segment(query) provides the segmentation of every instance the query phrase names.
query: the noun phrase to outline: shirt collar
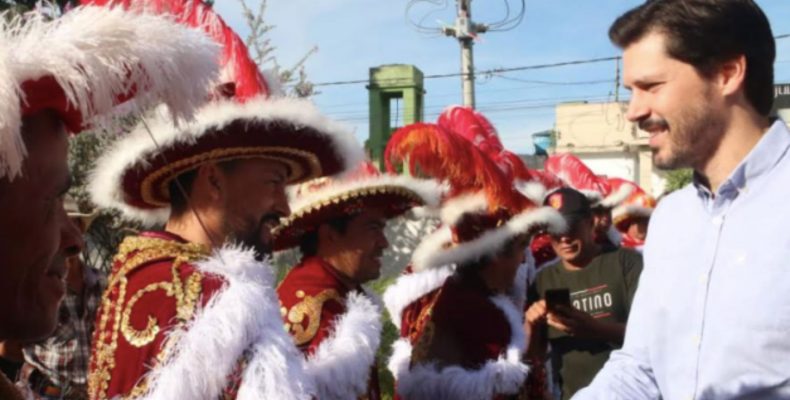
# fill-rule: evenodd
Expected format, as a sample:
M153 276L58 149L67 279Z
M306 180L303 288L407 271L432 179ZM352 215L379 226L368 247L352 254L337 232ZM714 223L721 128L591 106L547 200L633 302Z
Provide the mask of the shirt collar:
M753 180L769 172L780 160L790 146L790 131L783 119L777 118L771 126L747 156L735 169L719 188L717 196L728 197L735 197L739 193L747 189ZM704 184L700 176L695 172L693 178L693 183L700 195L711 198L712 194Z

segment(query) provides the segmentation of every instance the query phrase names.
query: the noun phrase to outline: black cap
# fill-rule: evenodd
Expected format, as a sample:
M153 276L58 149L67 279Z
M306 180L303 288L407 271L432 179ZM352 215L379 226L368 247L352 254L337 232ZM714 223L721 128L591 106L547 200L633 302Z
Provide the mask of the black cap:
M570 225L574 225L578 221L592 216L592 210L590 201L585 195L578 191L571 188L561 188L549 194L543 204L558 210Z

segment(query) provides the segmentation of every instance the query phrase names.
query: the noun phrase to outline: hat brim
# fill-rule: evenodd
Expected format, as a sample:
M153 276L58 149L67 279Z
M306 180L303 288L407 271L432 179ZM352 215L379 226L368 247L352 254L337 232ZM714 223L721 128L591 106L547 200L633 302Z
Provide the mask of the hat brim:
M381 177L329 188L319 191L304 201L294 204L294 212L274 230L274 249L278 251L298 246L302 238L305 234L313 231L326 222L339 217L354 215L366 209L374 209L382 212L386 219L394 218L415 207L421 206L434 207L438 204L444 189L436 181L416 179L404 176L397 177Z
M479 259L484 256L496 254L510 239L523 234L533 234L541 230L546 230L551 233L561 233L567 229L566 223L562 216L553 207L540 207L524 211L512 217L508 222L497 228L490 230L470 241L459 243L453 243L451 229L446 225L427 237L415 250L412 260L412 265L415 271L422 271L447 265L457 265Z
M364 153L351 132L326 118L308 101L297 99L273 99L257 98L241 104L229 100L209 105L199 112L195 123L176 128L165 116L142 123L129 135L118 142L115 147L97 162L91 186L92 199L96 204L121 210L125 217L148 224L163 223L167 216L170 203L168 185L177 177L206 163L255 158L274 160L288 166L288 183L296 183L315 178L343 173L363 159Z

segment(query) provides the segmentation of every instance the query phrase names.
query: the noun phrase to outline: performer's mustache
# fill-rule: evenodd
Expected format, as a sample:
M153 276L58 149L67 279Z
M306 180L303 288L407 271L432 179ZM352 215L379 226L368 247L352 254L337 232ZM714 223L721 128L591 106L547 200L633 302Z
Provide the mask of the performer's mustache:
M275 212L269 213L264 215L261 219L258 226L262 229L267 226L271 229L279 224L281 219L285 216L280 213Z

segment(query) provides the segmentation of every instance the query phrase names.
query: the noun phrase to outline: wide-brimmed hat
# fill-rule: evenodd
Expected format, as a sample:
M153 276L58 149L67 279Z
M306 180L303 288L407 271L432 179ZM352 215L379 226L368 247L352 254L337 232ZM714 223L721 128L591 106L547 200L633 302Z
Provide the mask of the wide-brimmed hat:
M277 79L264 76L250 57L244 43L211 8L199 2L189 2L176 8L158 11L175 12L174 18L204 29L224 46L220 63L224 80L217 91L218 97L200 109L192 123L176 125L168 118L158 115L144 119L131 133L119 141L97 162L90 190L94 202L101 206L119 209L124 216L150 225L165 222L170 212L169 184L177 177L208 163L242 159L260 158L280 162L288 168L288 182L293 184L325 176L340 174L357 165L364 158L364 152L351 131L321 114L308 100L285 97L277 91Z
M396 217L415 207L438 207L444 187L436 181L425 179L419 179L404 175L382 174L369 163L365 163L352 174L342 179L322 178L294 187L291 191L291 215L283 220L280 226L274 230L275 238L275 250L284 250L298 245L302 236L317 229L321 225L336 218L355 215L366 209L381 210L387 219Z
M142 111L155 104L164 103L173 118L189 118L196 107L203 103L218 72L217 59L219 47L202 32L176 23L162 16L131 13L117 7L80 6L53 20L36 11L7 18L0 18L0 177L12 179L19 175L26 150L21 134L22 118L46 110L53 110L71 133L77 133L89 127L109 128L110 116L116 113L127 114Z
M613 225L621 232L625 233L631 220L635 218L649 218L657 204L656 199L648 194L640 187L635 185L635 190L624 202L612 211L612 215Z
M613 208L622 203L633 192L633 186L627 185L611 186L608 178L596 175L584 162L574 155L569 153L550 155L543 164L546 171L561 179L566 185L584 194L591 202L593 208Z

